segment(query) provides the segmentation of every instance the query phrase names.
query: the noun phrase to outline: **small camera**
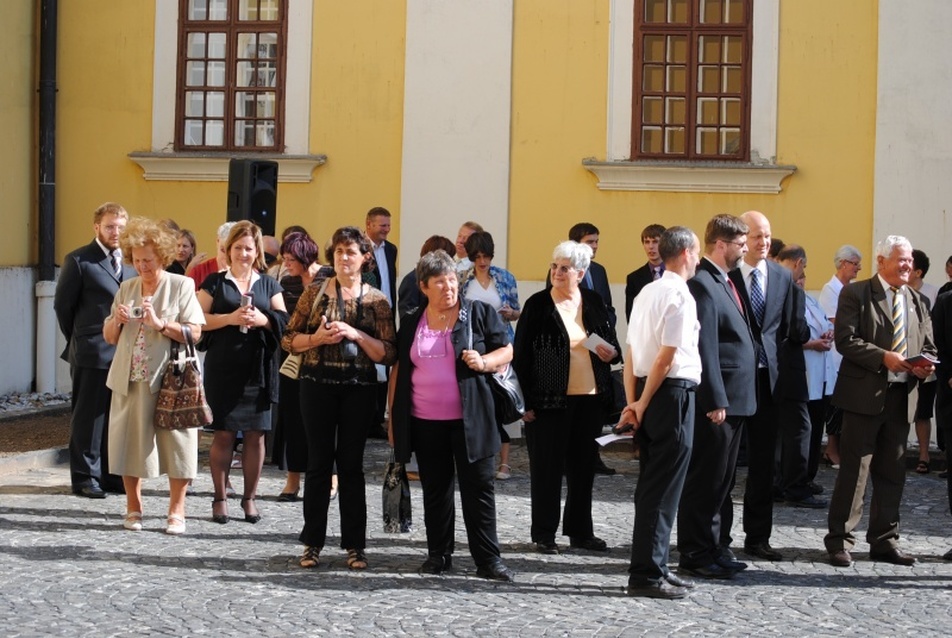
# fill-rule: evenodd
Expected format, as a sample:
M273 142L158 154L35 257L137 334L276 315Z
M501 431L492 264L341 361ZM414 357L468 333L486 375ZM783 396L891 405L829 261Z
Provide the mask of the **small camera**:
M341 359L344 361L352 361L356 359L358 354L358 347L356 342L349 340L344 340L339 344L340 346Z
M130 309L130 317L136 319L141 319L144 315L144 311L141 306L137 306Z

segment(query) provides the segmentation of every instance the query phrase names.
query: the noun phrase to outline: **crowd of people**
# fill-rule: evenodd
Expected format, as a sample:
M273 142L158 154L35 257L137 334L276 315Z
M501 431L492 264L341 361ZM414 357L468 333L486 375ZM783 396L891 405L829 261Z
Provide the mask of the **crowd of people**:
M142 479L169 476L168 534L186 533L186 496L198 471L198 429L165 430L152 427L156 401L173 343L197 342L204 355L204 388L213 417L209 463L214 491L210 518L227 525L232 468L241 468L241 519L253 525L263 518L255 500L266 455L288 474L277 501L302 502L301 567L317 567L326 544L329 507L337 499L340 512L340 547L350 570L369 568L364 453L367 438L385 430L397 462L416 462L422 489L427 553L419 572L436 575L452 569L457 484L468 543L479 577L510 582L515 576L503 561L496 529L495 481L510 479L509 436L494 407L489 375L512 366L523 388L531 502L530 539L539 553L559 554L559 527L573 549L608 552L591 519L594 477L603 465L596 441L613 412L622 411L614 430L632 436L639 461L628 594L681 599L700 579L731 579L748 567L733 553L733 490L739 464L748 466L743 501L743 553L752 558L776 562L784 556L770 545L774 503L829 511L825 544L832 566L850 566L868 477L873 487L867 536L871 559L902 565L915 564L898 544L910 391L919 387L914 426L920 445L919 472L928 474L931 419L935 413L943 446L952 425L952 294L923 282L930 261L901 236L888 236L877 245L875 276L857 282L863 255L847 244L834 255L835 273L816 298L805 293L806 251L772 238L769 219L758 211L712 217L701 240L687 227L650 224L640 236L648 262L626 276L627 341L620 345L607 273L595 260L600 230L590 223L577 223L554 249L544 289L520 303L515 276L494 264L494 237L475 221L462 224L455 242L436 234L423 243L417 265L398 283L390 212L379 206L367 212L364 227L339 227L322 250L304 227L288 227L278 241L249 221L229 222L218 228L214 256L198 252L194 234L170 221L133 218L117 203L105 203L93 213L95 240L66 256L54 303L73 380L70 464L73 493L90 499L125 493L124 529L143 528ZM824 460L839 471L829 502L814 478ZM278 374L289 355L301 356L297 379ZM670 536L677 524L678 574L668 568ZM614 381L612 366L623 366L623 393Z

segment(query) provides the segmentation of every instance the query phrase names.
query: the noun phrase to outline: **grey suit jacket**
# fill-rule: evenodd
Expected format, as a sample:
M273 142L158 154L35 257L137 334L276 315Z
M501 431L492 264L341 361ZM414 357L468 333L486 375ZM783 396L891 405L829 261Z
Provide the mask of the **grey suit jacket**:
M884 408L888 371L883 364L884 353L890 350L893 332L891 314L885 291L878 276L847 285L840 294L834 329L836 347L843 357L832 400L834 404L846 410L860 414L873 415L881 413ZM902 292L905 298L906 316L907 351L910 356L922 352L936 355L936 347L933 339L931 319L921 294L904 285ZM916 385L917 379L913 374L908 377L908 391Z
M65 259L59 277L54 298L54 308L60 328L68 343L61 357L73 366L108 369L115 353L115 347L106 343L102 334L104 320L109 315L113 300L119 288L120 279L116 277L109 258L94 239L91 243L68 254ZM122 280L138 276L136 272L130 265L122 264Z

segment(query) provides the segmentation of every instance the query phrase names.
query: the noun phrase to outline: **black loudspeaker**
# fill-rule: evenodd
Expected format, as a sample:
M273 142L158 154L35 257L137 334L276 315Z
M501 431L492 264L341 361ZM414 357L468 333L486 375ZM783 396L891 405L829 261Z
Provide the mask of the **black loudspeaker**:
M278 162L244 159L231 159L229 166L229 177L227 211L227 221L251 220L260 227L263 235L275 236L276 224L276 199L278 179Z

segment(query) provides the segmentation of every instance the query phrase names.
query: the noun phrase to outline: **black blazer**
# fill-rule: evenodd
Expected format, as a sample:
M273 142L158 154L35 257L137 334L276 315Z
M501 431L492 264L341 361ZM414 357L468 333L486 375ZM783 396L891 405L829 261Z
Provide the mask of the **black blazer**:
M397 247L386 239L384 242L384 248L389 276L389 292L392 303L392 307L396 309L397 299L397 272L396 268L397 254ZM380 290L381 282L379 264L375 263L373 272L376 277L377 286Z
M632 307L634 300L640 292L643 287L654 280L653 274L650 267L650 263L647 263L627 275L625 292L626 298L625 304L626 319L630 320Z
M800 328L799 323L801 319L808 332L810 327L805 320L805 292L794 284L792 289L793 301L793 315L790 322L790 333L784 337L778 346L778 377L775 395L779 398L805 402L809 400L809 392L806 375L806 365L803 350L803 344L807 339L798 339L797 332Z
M531 296L524 305L515 333L513 364L525 396L526 410L547 409L564 409L566 405L569 365L568 333L548 290L543 290ZM614 329L609 323L609 314L599 294L585 288L579 288L582 295L582 321L587 334L596 333L617 349L617 357L609 363L602 362L594 353L590 353L597 390L608 410L612 410L612 389L611 364L621 362L621 352Z
M809 340L809 330L802 313L797 317L793 317L795 306L792 275L788 269L767 259L766 263L768 274L764 319L762 326L757 320L753 313L748 292L741 268L736 268L729 273L744 303L746 313L757 345L765 351L769 376L771 393L775 392L779 371L779 348L785 337L801 344Z
M757 354L753 336L746 315L742 313L727 282L715 264L703 258L699 263L695 276L687 281L688 288L696 301L698 318L700 324L699 351L702 364L701 382L697 389L696 409L699 414L705 414L716 409L725 408L728 416L752 416L757 409L756 382Z
M113 270L110 258L96 240L90 243L66 255L57 283L54 299L54 308L60 328L68 343L60 356L73 366L108 369L115 354L115 347L106 343L102 333L105 319L111 312L111 306L122 281L138 276L133 266L122 263L122 278L117 278Z
M472 325L472 348L484 355L510 343L506 326L493 307L480 301L462 300L458 319L452 330L452 338L456 362L456 378L463 404L463 424L468 460L472 462L493 456L499 451L500 441L495 418L494 404L486 373L475 372L461 360L462 350L470 348L469 330ZM413 366L410 355L420 318L426 309L427 299L421 295L422 305L412 313L404 317L397 335L397 355L399 365L391 410L395 457L398 462L408 462L413 451L410 432L411 386Z

